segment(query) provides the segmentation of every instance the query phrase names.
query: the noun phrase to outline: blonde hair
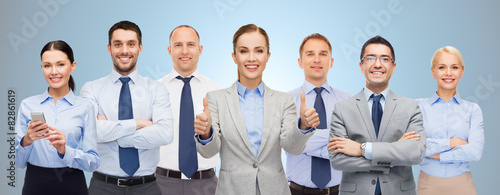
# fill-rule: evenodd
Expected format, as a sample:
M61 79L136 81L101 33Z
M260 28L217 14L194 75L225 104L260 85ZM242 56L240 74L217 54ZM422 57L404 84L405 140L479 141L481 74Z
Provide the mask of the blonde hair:
M464 61L463 57L458 49L454 47L450 46L444 46L446 47L439 48L434 54L431 60L431 68L432 70L435 66L437 62L437 58L440 54L445 53L451 54L456 56L459 60L461 66L464 67Z

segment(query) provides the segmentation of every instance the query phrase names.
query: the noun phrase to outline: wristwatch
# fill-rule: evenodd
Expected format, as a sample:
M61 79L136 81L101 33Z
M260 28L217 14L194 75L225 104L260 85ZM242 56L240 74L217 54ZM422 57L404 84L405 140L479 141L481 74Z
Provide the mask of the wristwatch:
M366 141L365 143L363 143L360 145L362 153L362 156L366 156L365 155Z

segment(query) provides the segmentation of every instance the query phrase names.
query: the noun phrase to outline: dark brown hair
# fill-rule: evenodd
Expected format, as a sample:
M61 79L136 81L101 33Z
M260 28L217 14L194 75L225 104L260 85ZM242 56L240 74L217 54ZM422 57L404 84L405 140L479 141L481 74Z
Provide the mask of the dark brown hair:
M139 26L132 22L128 21L120 21L112 26L109 30L108 33L108 43L111 44L112 35L114 31L118 29L129 30L136 32L139 43L140 45L142 42L142 34L140 29Z
M360 56L360 61L363 57L365 52L365 49L368 45L373 44L381 44L385 45L389 47L391 51L392 58L394 61L396 60L394 50L392 46L389 41L388 41L384 38L378 35L374 37L373 37L367 41L366 41L362 47L361 53Z
M52 41L48 43L43 47L40 54L41 59L44 52L52 50L57 50L62 52L66 54L71 64L74 62L74 57L72 48L65 42L61 40L55 40L57 41ZM69 87L73 92L75 89L75 83L73 78L71 74L68 83Z

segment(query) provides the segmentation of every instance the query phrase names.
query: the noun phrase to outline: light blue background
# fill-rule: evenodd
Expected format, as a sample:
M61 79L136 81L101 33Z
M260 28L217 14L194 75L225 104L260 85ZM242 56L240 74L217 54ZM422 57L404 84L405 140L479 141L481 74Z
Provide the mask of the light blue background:
M329 38L333 46L334 67L329 74L329 84L355 94L365 85L365 79L358 66L360 47L368 38L378 34L388 39L395 48L397 66L389 87L400 95L412 98L430 97L436 91L436 84L430 73L430 60L435 50L446 45L456 46L462 53L465 60L465 73L459 85L459 91L462 98L477 102L483 110L486 141L483 158L478 162L472 162L471 167L478 194L491 194L496 191L494 179L500 174L497 139L500 135L498 115L500 108L498 101L500 86L500 67L498 63L500 26L498 22L500 1L467 1L463 0L427 1L396 0L376 1L329 1L325 0L291 1L210 0L202 1L159 1L148 3L136 1L74 1L68 0L6 1L0 2L1 26L0 30L1 64L0 80L3 106L0 115L4 122L0 134L0 188L3 194L20 194L24 177L24 170L18 169L15 189L7 185L8 154L7 131L7 89L15 89L18 104L26 97L42 93L47 85L41 73L39 51L48 41L62 39L69 43L74 51L78 69L73 73L78 93L84 83L108 75L113 67L107 49L107 32L112 25L121 20L129 20L139 24L143 34L143 52L138 61L139 73L157 80L172 70L172 63L167 51L169 33L176 25L187 24L195 27L201 35L201 44L205 47L198 66L201 73L227 87L236 80L236 66L231 58L233 33L242 25L253 23L264 28L269 34L272 54L264 74L264 81L272 88L283 91L294 89L303 83L303 73L297 63L299 45L305 36L318 32ZM24 43L12 44L9 37L14 36L23 37ZM54 3L47 10L39 4ZM32 25L37 32L25 28ZM414 172L418 174L418 166L414 166Z

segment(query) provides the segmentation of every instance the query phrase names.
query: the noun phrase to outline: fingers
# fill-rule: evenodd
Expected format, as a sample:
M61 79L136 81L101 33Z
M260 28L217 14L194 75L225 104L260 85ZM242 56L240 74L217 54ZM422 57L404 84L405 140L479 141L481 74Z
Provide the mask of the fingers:
M305 93L303 92L300 93L301 107L304 106L305 106Z
M209 110L208 101L207 97L204 97L203 100L204 113L209 113Z
M209 117L206 113L204 113L196 115L196 118L194 122L195 133L199 135L203 135L207 134L210 128L209 119L208 121Z
M97 115L97 120L106 120L108 119L104 116L106 115Z

